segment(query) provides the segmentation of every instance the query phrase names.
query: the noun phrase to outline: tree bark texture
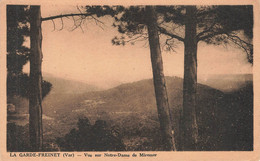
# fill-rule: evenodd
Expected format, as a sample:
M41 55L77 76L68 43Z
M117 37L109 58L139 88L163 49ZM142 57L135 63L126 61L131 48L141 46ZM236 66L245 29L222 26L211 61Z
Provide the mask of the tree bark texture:
M184 71L183 94L183 107L181 119L181 138L182 150L189 151L196 150L196 144L198 140L198 128L196 120L196 100L197 78L197 51L196 28L196 6L187 6L186 9L185 30L184 51Z
M43 142L43 138L42 115L42 86L41 88L42 80L42 66L42 40L41 21L41 17L40 6L31 6L30 9L30 46L31 50L30 59L30 84L29 107L29 126L30 138L31 150L34 151L40 151L42 150Z
M156 13L154 7L150 6L146 6L146 16L148 32L150 49L151 59L153 74L154 86L156 99L158 114L160 125L164 150L176 150L171 121L170 116L170 112L167 93L166 86L166 84L163 71L163 64L160 46L157 25L157 18Z

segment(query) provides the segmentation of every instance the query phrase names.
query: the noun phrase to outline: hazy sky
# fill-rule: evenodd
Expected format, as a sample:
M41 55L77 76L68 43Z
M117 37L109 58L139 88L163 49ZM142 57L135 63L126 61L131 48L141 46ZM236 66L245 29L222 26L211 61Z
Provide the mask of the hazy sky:
M148 46L144 47L145 42L141 42L135 45L117 46L112 46L111 39L118 34L117 30L107 23L103 30L96 25L94 21L90 22L86 21L87 22L83 25L84 33L79 29L71 31L73 24L73 20L71 19L64 18L64 29L60 31L56 30L62 25L60 19L55 20L56 31L53 31L53 25L52 21L44 21L42 25L43 35L43 42L42 46L43 50L43 71L62 78L78 80L90 83L96 82L97 84L107 86L102 83L107 82L108 85L112 82L130 82L152 77L150 55ZM198 77L202 74L250 73L252 73L252 67L247 61L245 53L237 49L232 48L225 48L222 46L218 46L206 45L200 42L198 50ZM174 75L183 75L183 45L179 45L175 53L163 52L163 59L165 75L171 76ZM75 6L56 6L41 6L42 17L45 17L62 13L70 13L78 11ZM109 18L103 18L102 21L109 22ZM24 70L28 70L28 66Z

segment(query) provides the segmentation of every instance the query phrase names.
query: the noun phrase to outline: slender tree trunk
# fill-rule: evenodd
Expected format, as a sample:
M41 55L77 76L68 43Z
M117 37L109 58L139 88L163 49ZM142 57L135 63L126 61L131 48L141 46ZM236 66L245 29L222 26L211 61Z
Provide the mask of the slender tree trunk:
M196 28L196 6L187 6L186 11L185 29L184 52L184 71L183 94L183 109L181 119L181 132L182 130L181 136L182 150L196 150L196 145L198 138L198 128L196 120L196 100L197 78L197 51Z
M149 39L151 58L152 67L155 93L157 105L158 114L160 125L164 150L176 150L175 146L175 142L173 134L170 116L170 112L169 108L168 99L165 80L163 70L163 64L160 46L157 25L157 18L156 13L154 7L150 6L146 7L148 33Z
M30 61L30 84L31 90L30 88L29 105L29 126L30 138L31 150L34 151L41 151L42 149L43 141L42 118L42 86L41 88L42 80L41 66L42 64L42 53L41 42L42 44L41 17L40 6L31 6L30 9L30 44L31 48Z

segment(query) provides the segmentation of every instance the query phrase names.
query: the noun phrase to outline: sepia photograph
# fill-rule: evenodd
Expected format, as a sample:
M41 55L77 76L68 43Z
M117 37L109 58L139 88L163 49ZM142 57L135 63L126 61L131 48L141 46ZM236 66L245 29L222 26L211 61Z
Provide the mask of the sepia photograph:
M5 58L5 79L6 83L4 116L5 132L5 150L12 157L24 156L39 157L56 154L55 152L104 152L101 157L112 157L111 155L118 157L129 157L127 152L137 152L138 157L156 157L157 152L189 152L193 151L200 152L225 151L229 152L254 151L254 101L255 85L253 68L255 64L254 54L255 34L255 12L256 7L252 4L230 5L142 5L128 4L124 5L54 4L49 3L37 5L23 3L23 4L5 4L6 51L1 58ZM51 152L49 153L19 153L21 152Z

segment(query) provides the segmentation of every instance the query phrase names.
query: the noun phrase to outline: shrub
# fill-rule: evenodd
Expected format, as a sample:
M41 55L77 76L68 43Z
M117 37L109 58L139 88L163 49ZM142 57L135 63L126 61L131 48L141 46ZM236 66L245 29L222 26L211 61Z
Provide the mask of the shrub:
M57 138L56 141L62 151L116 151L121 151L125 150L125 146L122 141L122 139L117 130L111 128L107 125L106 121L101 120L97 120L94 125L91 125L89 120L87 119L89 118L80 118L77 124L77 128L72 129L69 133L62 137Z

